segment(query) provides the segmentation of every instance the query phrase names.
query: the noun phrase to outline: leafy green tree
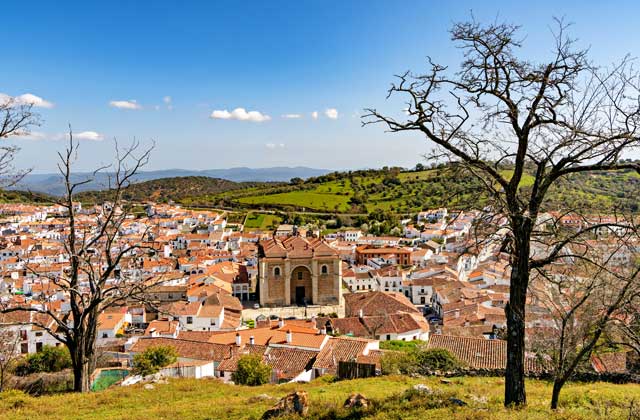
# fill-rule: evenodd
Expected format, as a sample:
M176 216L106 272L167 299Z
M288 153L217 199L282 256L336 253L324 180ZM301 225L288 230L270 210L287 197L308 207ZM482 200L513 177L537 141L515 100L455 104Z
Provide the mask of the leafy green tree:
M176 362L177 360L177 354L175 348L168 346L151 346L141 353L134 355L134 373L139 374L144 376L156 373L161 368Z
M239 359L236 372L233 373L232 378L236 384L254 386L265 384L269 382L271 375L271 368L263 362L261 357L258 355L244 355Z

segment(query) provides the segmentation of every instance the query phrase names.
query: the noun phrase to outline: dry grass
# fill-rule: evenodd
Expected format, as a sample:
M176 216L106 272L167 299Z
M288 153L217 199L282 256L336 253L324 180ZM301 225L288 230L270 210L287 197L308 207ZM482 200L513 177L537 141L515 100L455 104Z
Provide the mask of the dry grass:
M119 387L86 395L66 394L41 397L31 397L15 392L0 394L0 418L5 419L188 419L256 419L280 397L295 389L303 389L309 392L311 404L310 418L325 419L543 419L628 419L632 401L640 401L640 385L616 385L600 383L568 384L562 395L562 408L554 414L548 408L551 385L542 381L528 381L529 406L523 410L507 410L502 407L502 380L498 378L468 378L452 379L451 384L441 384L439 378L425 378L417 379L399 376L361 380L330 382L323 378L308 384L267 385L253 388L221 384L215 380L173 380L167 385L158 385L152 390L146 390L141 386L123 388ZM368 411L353 412L340 408L350 392L361 392L374 402ZM421 396L405 392L418 383L423 383L435 390L435 395ZM468 407L456 407L448 402L451 396L468 402ZM252 398L260 394L267 394L275 400Z

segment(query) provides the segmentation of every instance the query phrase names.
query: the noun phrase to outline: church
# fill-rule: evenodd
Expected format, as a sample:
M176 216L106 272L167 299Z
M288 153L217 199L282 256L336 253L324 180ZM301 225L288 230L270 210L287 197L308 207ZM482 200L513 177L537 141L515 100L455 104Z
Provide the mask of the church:
M334 305L340 303L342 290L342 265L337 251L328 246L325 242L317 238L306 238L299 236L292 236L282 239L276 237L259 244L259 275L258 286L261 306L268 307L299 305Z

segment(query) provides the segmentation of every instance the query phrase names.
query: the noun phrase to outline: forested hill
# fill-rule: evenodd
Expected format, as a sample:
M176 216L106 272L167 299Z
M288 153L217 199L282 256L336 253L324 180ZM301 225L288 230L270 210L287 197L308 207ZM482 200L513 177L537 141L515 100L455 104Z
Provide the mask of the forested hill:
M399 168L389 168L332 173L307 179L295 178L288 182L238 182L203 176L172 177L134 183L125 190L124 199L136 202L152 201L161 203L171 201L188 206L211 206L238 209L258 209L308 211L312 212L362 214L378 210L399 214L410 214L423 209L444 206L459 208L472 208L483 204L483 195L476 179L451 172L450 168L444 167L415 170L403 170ZM551 189L545 206L546 210L577 208L591 208L601 211L609 211L614 208L634 212L639 212L640 188L640 175L632 171L623 171L595 174L576 174L564 179ZM14 191L0 192L0 202L45 202L52 200L45 195ZM76 194L76 199L88 203L98 203L109 199L109 193L104 191L87 191ZM533 176L525 175L521 182L524 191L533 184ZM510 172L506 167L502 172L508 177Z
M203 176L187 176L185 177L175 177L158 179L131 184L123 191L123 198L130 201L138 202L151 201L161 203L172 201L179 202L188 197L198 197L225 192L249 188L265 188L275 186L279 183L259 182L236 182L223 179ZM83 202L98 203L109 200L110 192L104 191L85 191L76 195L76 199Z

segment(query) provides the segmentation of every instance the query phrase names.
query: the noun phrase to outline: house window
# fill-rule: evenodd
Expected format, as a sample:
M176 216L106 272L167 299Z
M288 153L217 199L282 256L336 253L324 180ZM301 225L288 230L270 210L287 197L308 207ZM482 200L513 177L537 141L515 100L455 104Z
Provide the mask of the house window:
M103 333L102 336L102 338L108 338L108 334L107 333Z
M37 342L36 345L36 352L40 352L41 351L43 347L43 343L41 342Z
M327 274L328 272L328 267L326 265L322 265L321 270L321 274Z
M386 339L387 341L391 340L391 335L389 334L386 335Z
M279 276L281 275L281 271L280 267L275 267L274 270L274 276L278 277Z
M21 343L21 354L25 354L28 353L28 343Z
M187 324L192 324L193 322L193 317L189 316L187 318Z
M42 337L43 335L43 333L41 332L36 332L35 335L37 337Z

